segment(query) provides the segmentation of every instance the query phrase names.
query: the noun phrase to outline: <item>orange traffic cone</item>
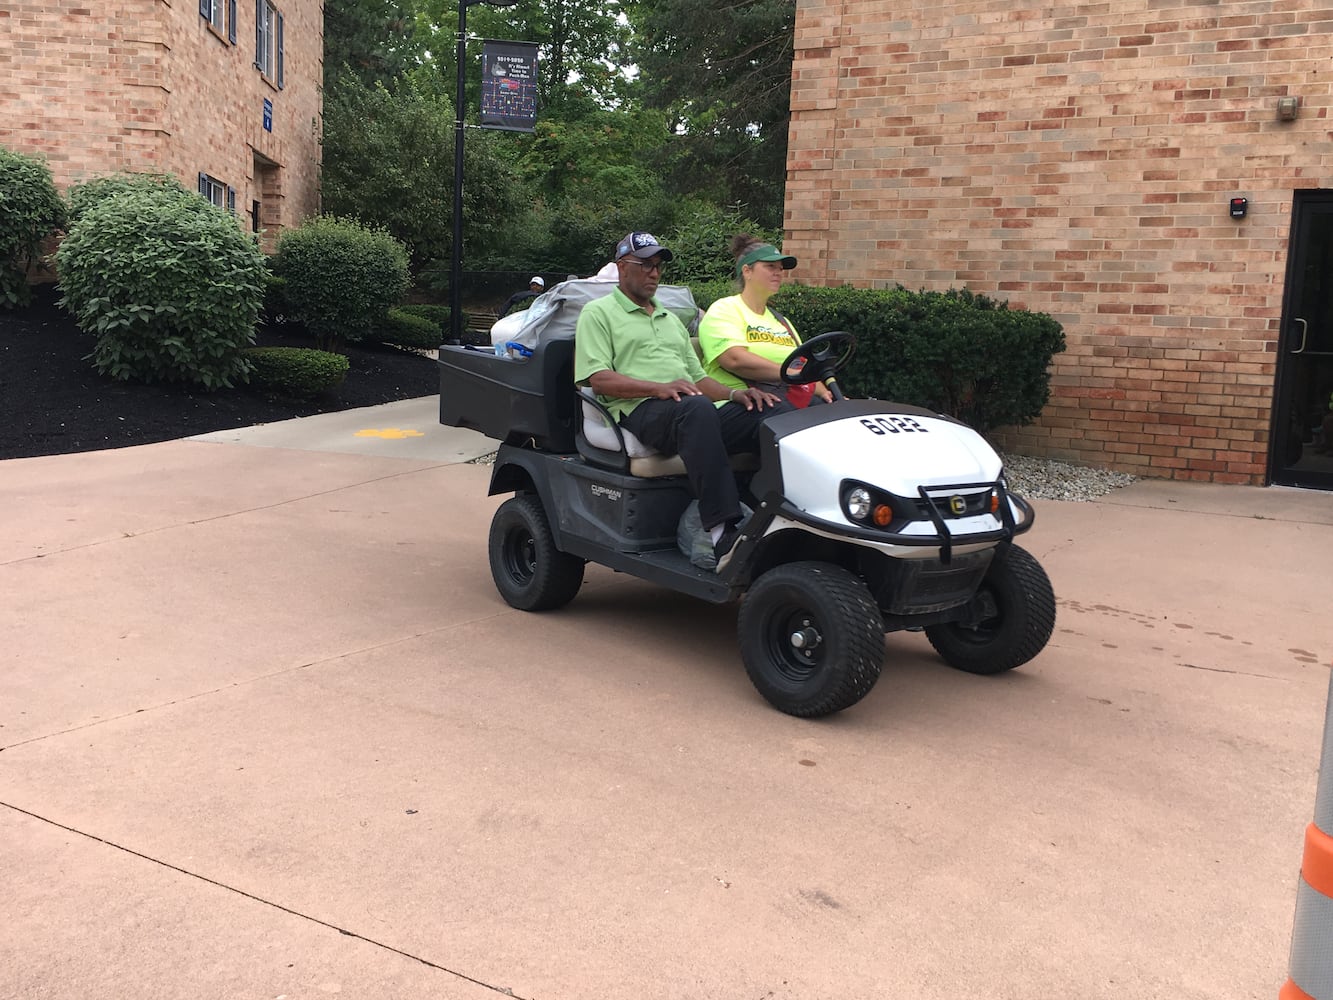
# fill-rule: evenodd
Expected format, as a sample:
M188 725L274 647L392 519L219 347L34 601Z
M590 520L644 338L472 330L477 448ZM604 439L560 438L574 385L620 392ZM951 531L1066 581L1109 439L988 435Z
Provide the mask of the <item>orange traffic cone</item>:
M1331 676L1314 820L1306 829L1303 856L1298 887L1289 963L1289 978L1279 992L1279 1000L1333 1000L1333 691L1333 674Z

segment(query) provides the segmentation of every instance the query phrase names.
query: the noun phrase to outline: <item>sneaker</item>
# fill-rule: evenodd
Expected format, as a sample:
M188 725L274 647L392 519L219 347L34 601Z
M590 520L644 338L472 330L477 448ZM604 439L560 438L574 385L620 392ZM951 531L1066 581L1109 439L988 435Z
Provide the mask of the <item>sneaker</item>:
M714 545L714 554L716 562L715 572L721 572L729 562L735 545L741 534L739 527L734 524L725 528L718 540Z

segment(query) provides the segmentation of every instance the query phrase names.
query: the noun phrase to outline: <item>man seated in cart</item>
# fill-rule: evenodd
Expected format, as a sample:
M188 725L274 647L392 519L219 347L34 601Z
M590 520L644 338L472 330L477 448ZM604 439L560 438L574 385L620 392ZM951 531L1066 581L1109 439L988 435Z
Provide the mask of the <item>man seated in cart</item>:
M731 388L705 375L683 323L654 299L664 267L674 255L649 232L631 232L619 241L612 256L619 276L616 290L582 307L575 336L575 381L591 388L620 424L651 449L680 456L721 570L735 543L742 514L739 494L727 455L758 451L758 427L767 416L793 408L788 402L760 388Z

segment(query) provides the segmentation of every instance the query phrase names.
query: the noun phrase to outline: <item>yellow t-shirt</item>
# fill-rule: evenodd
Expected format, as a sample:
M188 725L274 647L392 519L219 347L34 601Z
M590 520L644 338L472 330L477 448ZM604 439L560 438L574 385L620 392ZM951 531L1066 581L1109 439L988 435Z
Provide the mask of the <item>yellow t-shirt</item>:
M765 359L780 364L800 342L790 329L767 308L761 316L747 308L740 295L718 299L709 308L699 325L698 332L705 373L731 388L747 388L745 380L721 367L717 360L732 346L743 346Z

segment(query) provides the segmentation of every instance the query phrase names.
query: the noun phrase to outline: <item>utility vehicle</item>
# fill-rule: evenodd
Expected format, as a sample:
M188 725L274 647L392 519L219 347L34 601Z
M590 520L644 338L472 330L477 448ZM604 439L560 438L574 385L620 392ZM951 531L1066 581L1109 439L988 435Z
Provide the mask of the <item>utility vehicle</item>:
M1040 653L1052 634L1056 606L1050 582L1037 560L1012 540L1033 526L1033 508L1007 487L1000 458L978 433L952 418L912 406L843 397L836 376L855 350L851 334L831 332L801 343L781 367L785 383L825 382L836 401L774 416L764 423L756 466L736 472L752 512L723 571L695 567L677 546L677 523L692 498L679 457L651 454L572 381L572 323L566 334L540 338L525 361L450 345L440 348L442 423L471 427L499 440L489 494L512 494L493 515L487 549L495 586L507 604L527 612L557 609L577 596L588 560L712 603L737 602L741 659L754 686L776 709L800 717L826 716L855 704L873 688L885 658L885 632L919 630L949 665L976 674L994 674L1019 666Z

